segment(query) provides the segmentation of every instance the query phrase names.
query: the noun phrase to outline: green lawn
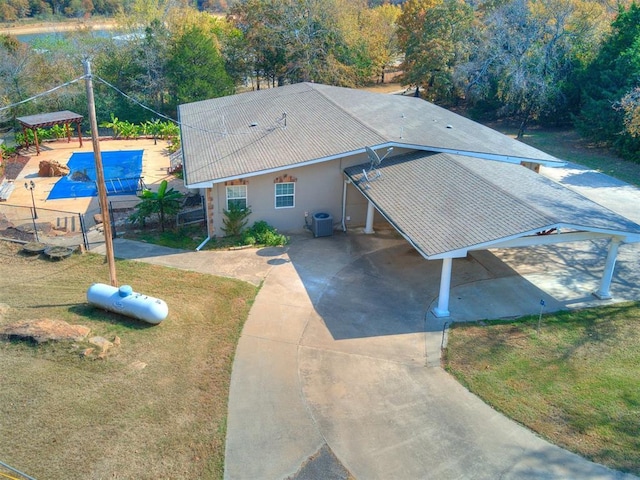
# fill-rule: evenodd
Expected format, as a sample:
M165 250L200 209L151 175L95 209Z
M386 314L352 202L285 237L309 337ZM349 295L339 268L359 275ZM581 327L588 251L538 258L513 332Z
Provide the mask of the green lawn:
M536 331L538 316L507 322L496 321L471 324L454 324L450 332L444 359L446 369L473 392L495 408L551 441L594 461L619 470L640 474L640 302L578 311L567 311L544 316L540 335Z

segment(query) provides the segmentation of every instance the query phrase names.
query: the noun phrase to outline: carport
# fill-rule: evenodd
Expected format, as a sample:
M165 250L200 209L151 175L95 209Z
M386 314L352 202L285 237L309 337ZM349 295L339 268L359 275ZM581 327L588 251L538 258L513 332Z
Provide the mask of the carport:
M435 153L420 151L388 158L375 169L369 163L346 168L344 172L346 178L368 201L365 233L373 233L373 214L376 209L426 260L442 260L442 266L438 302L432 313L438 317L448 317L452 267L453 259L466 257L469 251L608 239L609 244L604 271L595 295L602 300L611 298L610 287L620 243L640 242L640 226L594 202L518 164L447 153Z

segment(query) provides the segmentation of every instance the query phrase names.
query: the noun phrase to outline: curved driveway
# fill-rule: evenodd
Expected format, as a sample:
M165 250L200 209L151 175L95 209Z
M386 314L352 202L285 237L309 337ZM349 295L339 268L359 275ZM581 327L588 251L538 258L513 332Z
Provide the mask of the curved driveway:
M325 238L295 237L286 253L275 252L268 275L252 309L237 349L231 385L226 452L225 479L345 478L370 479L447 479L636 478L596 465L547 442L488 407L438 366L443 323L425 313L436 299L441 263L425 261L407 244L391 232L381 232L376 235L340 234ZM540 298L545 298L549 310L596 303L587 292L594 290L603 267L605 245L593 241L578 245L512 250L501 252L480 252L454 263L451 320L469 320L538 312ZM637 246L625 245L622 249L612 289L617 298L640 299ZM632 203L625 185L625 205ZM631 195L640 200L638 189L631 189ZM612 189L613 197L621 191Z

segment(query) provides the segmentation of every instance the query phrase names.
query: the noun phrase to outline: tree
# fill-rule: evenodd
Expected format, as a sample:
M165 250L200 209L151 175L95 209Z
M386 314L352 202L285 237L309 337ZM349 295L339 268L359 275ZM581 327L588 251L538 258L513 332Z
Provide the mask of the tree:
M632 137L640 137L640 87L636 87L636 88L623 97L619 106L624 112L624 122L626 130Z
M404 82L423 87L427 98L433 101L451 100L455 97L453 75L455 66L468 60L470 32L473 20L473 12L470 6L460 0L408 0L403 6L398 22L398 37L401 48L405 55L403 64Z
M371 79L373 72L377 67L371 58L373 39L367 38L366 5L363 1L333 0L292 0L286 3L279 0L244 0L231 9L229 18L242 33L244 41L244 56L248 59L259 90L261 79L267 79L273 86L304 81L311 81L346 86L355 86Z
M144 35L138 39L135 60L139 68L138 73L132 80L131 89L140 93L147 103L160 113L164 110L165 98L168 87L167 69L168 53L170 41L170 35L164 23L154 18L144 30Z
M12 103L19 101L26 97L29 90L29 69L31 65L26 45L20 43L14 37L8 36L0 36L0 97Z
M384 83L385 79L385 69L392 63L399 53L398 39L396 34L397 28L396 23L401 12L400 7L386 3L375 8L364 10L361 16L360 32L364 41L367 45L374 71L379 72L380 78L380 83Z
M633 91L638 85L640 77L640 6L634 3L626 10L621 8L617 17L612 23L612 29L595 58L585 69L580 78L582 107L575 124L581 133L592 140L613 146L625 158L640 159L640 139L625 131L625 109L616 108L627 94L632 94L629 100L633 100Z
M484 25L479 38L479 46L470 62L460 68L459 73L467 86L467 94L474 102L496 98L503 106L500 115L518 118L519 122L518 138L522 137L529 122L546 116L557 118L567 108L566 87L578 57L597 35L599 26L594 11L602 12L581 0L511 0L493 11L484 20Z
M176 215L180 210L182 206L181 199L183 198L183 194L171 188L167 189L168 185L168 181L164 180L160 184L157 193L145 188L139 197L141 201L136 207L136 212L129 218L133 221L139 222L144 226L145 220L153 215L157 214L160 222L161 231L164 231L167 216Z
M169 59L167 65L167 76L170 83L171 104L174 109L179 104L191 102L228 95L234 93L234 86L231 77L226 73L217 38L196 25L191 25L175 41L174 45L169 49Z

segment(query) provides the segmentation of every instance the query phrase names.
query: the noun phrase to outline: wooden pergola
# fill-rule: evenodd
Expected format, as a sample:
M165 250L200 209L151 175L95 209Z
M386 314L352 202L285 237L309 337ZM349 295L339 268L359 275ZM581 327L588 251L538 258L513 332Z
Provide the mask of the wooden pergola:
M37 128L50 127L57 125L64 125L69 143L71 139L71 133L70 124L76 123L77 130L80 146L82 147L81 123L84 117L71 111L59 111L22 117L18 117L17 120L22 127L25 139L26 147L29 147L29 141L27 135L27 130L32 130L34 135L34 142L36 147L36 151L39 156L40 149L37 132Z

